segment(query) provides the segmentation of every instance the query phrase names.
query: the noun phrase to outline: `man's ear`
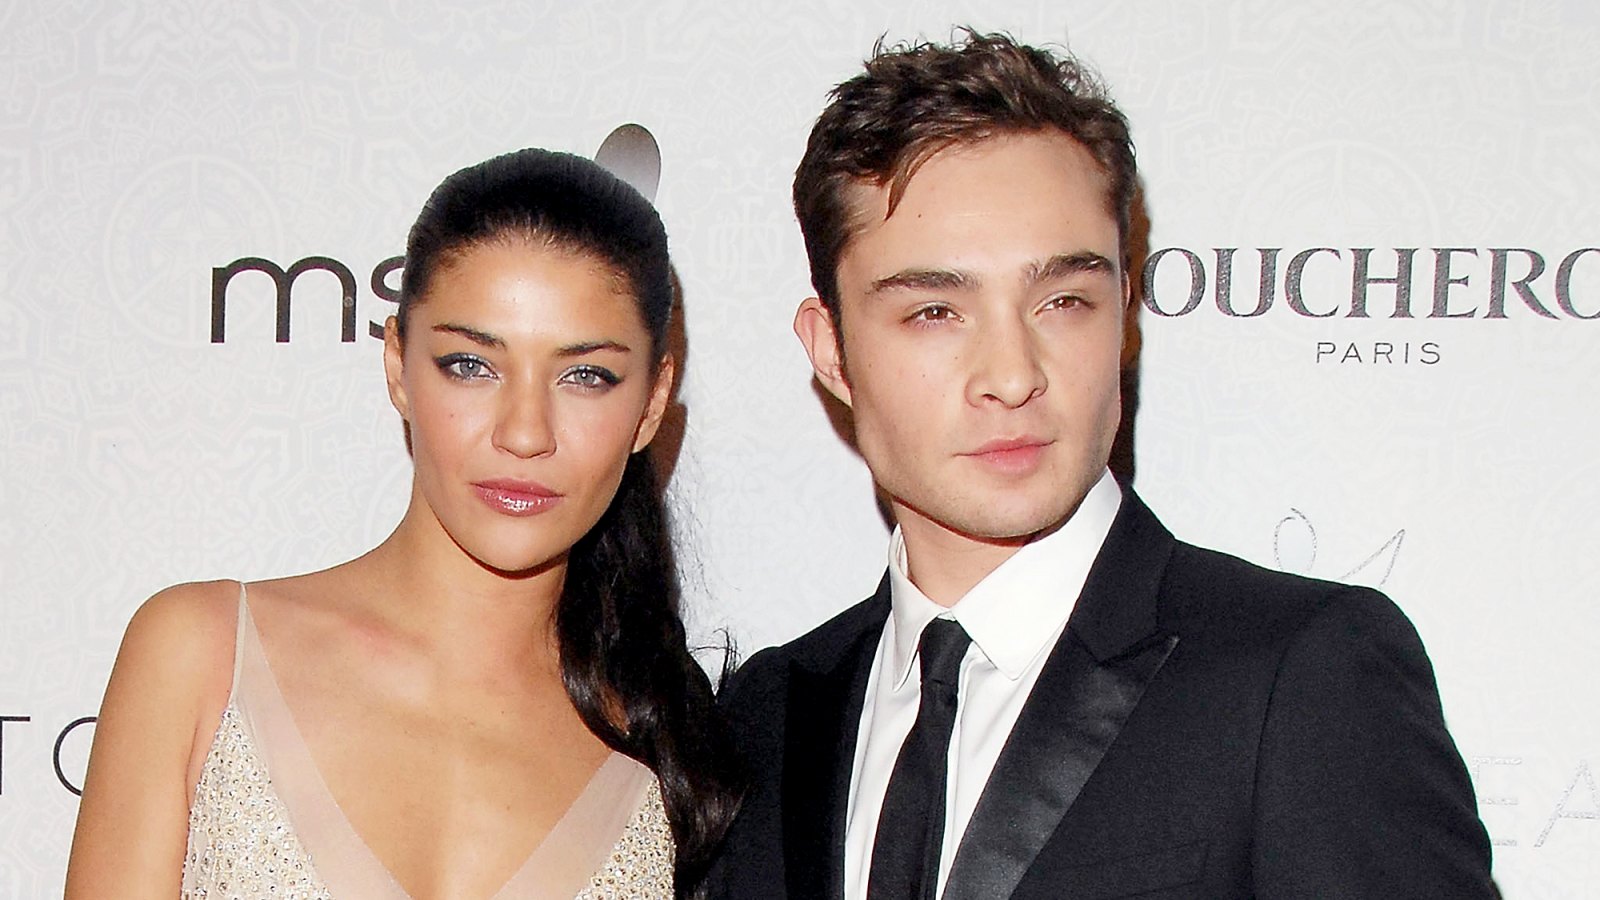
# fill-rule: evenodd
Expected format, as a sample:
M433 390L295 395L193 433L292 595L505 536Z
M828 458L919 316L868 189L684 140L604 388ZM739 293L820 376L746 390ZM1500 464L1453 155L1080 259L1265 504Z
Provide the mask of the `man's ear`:
M852 404L851 392L845 372L838 331L832 315L819 298L811 297L801 303L795 316L793 327L811 362L816 378L832 395L847 406Z
M636 431L632 452L638 452L650 443L654 437L660 425L671 398L675 373L675 360L671 354L666 354L660 362L645 410Z
M1138 325L1138 304L1132 303L1130 277L1125 268L1121 280L1122 301L1120 326L1121 340L1120 367L1125 370L1131 368L1137 359L1140 351L1142 337Z
M397 318L391 315L386 321L384 327L384 343L383 360L388 394L392 404L403 420L409 421L409 403L402 380L403 370L403 353L399 335Z

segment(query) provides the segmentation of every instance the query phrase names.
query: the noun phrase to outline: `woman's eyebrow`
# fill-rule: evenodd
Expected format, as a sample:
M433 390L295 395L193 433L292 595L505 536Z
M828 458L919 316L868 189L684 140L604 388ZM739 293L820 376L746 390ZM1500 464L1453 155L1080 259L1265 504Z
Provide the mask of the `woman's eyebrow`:
M452 323L441 323L433 326L432 330L436 332L456 334L465 338L481 346L498 349L503 349L506 343L497 336L463 325Z
M504 349L506 345L502 338L469 326L447 322L434 325L432 330L436 332L454 334L461 336L481 346L496 349ZM631 353L631 348L622 342L612 339L590 340L562 346L555 352L562 357L574 357L605 350L624 353Z
M572 357L585 355L599 351L611 351L625 353L631 353L630 347L618 341L610 339L582 342L561 347L557 351L557 356Z

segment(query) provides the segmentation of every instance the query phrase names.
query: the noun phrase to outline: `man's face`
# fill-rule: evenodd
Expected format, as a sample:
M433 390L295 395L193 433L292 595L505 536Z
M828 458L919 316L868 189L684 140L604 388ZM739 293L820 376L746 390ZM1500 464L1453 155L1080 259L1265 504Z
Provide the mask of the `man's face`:
M988 543L1015 544L1070 517L1104 469L1120 415L1119 370L1127 290L1116 221L1107 206L1108 180L1090 154L1064 133L1050 131L1002 136L941 150L916 172L892 216L885 218L888 190L862 186L855 199L867 225L849 242L838 264L843 359L833 348L833 324L817 299L803 303L795 324L823 384L853 409L858 446L907 534L931 526Z

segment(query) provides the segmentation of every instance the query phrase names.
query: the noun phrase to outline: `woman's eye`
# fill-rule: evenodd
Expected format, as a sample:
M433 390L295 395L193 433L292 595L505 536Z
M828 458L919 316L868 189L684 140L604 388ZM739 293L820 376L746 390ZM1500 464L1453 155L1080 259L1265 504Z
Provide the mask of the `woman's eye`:
M436 364L442 372L451 377L463 380L473 380L489 376L489 371L487 365L484 361L475 357L461 354L453 354L436 359Z
M561 382L582 388L594 390L607 388L620 384L621 378L606 368L595 366L582 366L569 370L562 375Z

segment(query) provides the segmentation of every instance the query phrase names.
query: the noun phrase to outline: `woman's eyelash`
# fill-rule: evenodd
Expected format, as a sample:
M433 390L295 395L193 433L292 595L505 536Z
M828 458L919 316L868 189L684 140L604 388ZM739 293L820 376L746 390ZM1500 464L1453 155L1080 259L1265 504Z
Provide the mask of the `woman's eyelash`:
M608 387L615 386L621 382L622 378L610 370L600 366L580 366L572 369L563 375L562 380L571 382L583 387L597 388L603 385Z
M456 353L435 358L435 365L447 376L463 380L470 380L484 377L488 371L488 364L483 360L470 354Z
M439 370L449 378L465 381L477 380L490 377L494 374L485 360L471 354L455 353L437 357L434 361ZM569 369L560 376L560 381L583 388L595 389L612 387L621 383L623 378L611 370L601 366L585 365Z

